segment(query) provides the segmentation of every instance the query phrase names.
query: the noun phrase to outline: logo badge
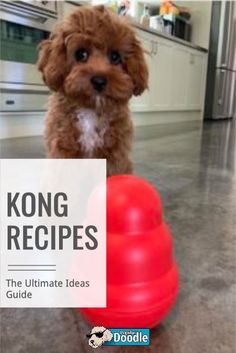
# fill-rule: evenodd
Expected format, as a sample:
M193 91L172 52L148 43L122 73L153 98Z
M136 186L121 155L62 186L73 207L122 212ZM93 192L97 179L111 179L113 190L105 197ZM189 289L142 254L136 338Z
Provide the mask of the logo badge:
M97 348L101 346L107 342L111 341L113 337L111 330L104 328L106 327L101 326L97 326L93 328L89 334L87 334L88 341L89 345L93 348Z

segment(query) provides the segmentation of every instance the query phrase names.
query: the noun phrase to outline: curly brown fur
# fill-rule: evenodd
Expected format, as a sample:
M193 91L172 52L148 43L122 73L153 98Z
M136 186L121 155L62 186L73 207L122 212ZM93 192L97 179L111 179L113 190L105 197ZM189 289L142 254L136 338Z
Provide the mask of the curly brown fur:
M45 134L48 158L107 158L107 175L127 173L132 173L132 164L129 158L133 130L128 107L128 102L132 95L140 95L147 87L148 73L142 49L130 25L101 6L80 7L65 19L57 24L52 33L50 39L43 41L40 45L38 68L42 72L43 78L48 87L54 92L50 99L46 120L46 129Z

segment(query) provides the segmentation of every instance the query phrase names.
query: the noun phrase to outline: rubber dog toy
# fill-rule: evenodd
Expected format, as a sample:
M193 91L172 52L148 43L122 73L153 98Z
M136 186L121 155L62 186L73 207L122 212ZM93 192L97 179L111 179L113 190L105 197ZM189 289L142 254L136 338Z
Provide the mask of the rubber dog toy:
M93 326L101 325L110 328L152 328L165 318L175 303L179 287L178 270L173 254L172 238L169 228L163 221L161 199L153 186L140 177L128 175L119 175L108 178L107 183L107 308L88 308L78 309Z

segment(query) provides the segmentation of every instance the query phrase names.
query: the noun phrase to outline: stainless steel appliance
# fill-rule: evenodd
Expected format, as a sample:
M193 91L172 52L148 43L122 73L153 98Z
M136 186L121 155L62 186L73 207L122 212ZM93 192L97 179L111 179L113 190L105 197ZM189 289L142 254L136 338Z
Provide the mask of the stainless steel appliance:
M235 9L235 1L213 1L212 8L212 17L210 39L206 94L204 118L207 119L215 119L232 118L236 112L236 32L236 18L234 17Z
M41 80L41 76L38 71L35 64L37 59L37 46L40 41L48 37L49 33L57 18L57 5L56 1L0 1L0 19L1 33L0 42L1 46L0 55L0 79L1 101L0 111L4 112L25 111L40 111L45 110L45 104L48 94L48 90Z

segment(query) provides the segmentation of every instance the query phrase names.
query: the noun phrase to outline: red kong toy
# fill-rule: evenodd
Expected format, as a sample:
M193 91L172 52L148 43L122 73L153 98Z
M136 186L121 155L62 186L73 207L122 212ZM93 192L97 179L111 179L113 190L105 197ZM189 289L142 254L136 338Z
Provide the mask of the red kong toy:
M163 220L161 201L159 196L153 186L140 177L128 175L119 175L108 178L107 185L107 308L87 308L79 309L87 320L93 325L114 328L152 328L165 318L175 303L179 286L178 271L173 254L172 238L169 229Z

